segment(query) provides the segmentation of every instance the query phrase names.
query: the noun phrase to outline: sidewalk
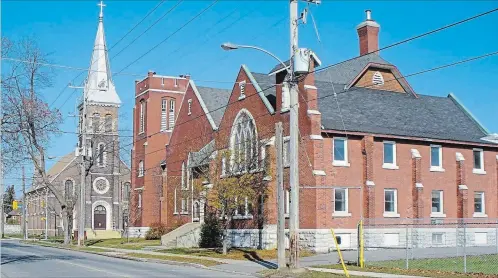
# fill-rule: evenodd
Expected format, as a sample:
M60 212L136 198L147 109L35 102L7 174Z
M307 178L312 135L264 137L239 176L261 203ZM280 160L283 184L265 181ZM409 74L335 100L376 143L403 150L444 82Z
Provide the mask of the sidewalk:
M419 278L422 276L411 276L395 274L378 273L370 272L350 271L348 271L350 275L357 276L375 277L384 278L399 278L397 277L404 278ZM343 270L329 269L317 268L307 267L306 269L313 271L328 273L332 273L342 275L344 274Z

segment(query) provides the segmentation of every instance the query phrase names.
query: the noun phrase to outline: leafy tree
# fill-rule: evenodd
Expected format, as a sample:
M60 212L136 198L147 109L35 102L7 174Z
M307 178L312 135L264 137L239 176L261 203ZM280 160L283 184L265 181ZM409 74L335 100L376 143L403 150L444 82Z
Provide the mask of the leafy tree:
M5 192L4 195L4 213L7 214L13 210L12 204L15 199L15 190L14 185L12 185L7 187Z

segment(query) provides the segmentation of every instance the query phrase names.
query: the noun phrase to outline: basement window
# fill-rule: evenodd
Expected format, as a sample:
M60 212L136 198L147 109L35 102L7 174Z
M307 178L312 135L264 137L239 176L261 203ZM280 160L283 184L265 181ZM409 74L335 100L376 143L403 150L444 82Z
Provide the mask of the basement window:
M377 86L381 86L384 85L384 79L382 75L379 71L376 71L373 76L372 79L372 83Z

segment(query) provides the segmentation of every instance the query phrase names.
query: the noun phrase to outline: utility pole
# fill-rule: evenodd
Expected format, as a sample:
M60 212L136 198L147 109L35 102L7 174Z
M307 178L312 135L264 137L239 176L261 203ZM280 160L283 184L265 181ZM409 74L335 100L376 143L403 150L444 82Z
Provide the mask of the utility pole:
M45 240L49 239L48 238L48 187L45 192Z
M277 202L278 206L277 229L277 248L278 268L280 269L286 267L285 250L285 224L284 199L283 176L283 131L282 122L275 123L275 141L277 160Z
M79 219L78 224L78 246L83 246L84 244L85 217L85 213L86 201L85 203L86 171L85 158L88 152L87 148L86 135L86 128L87 106L86 102L87 98L87 89L84 87L78 87L68 86L74 88L83 89L83 94L81 120L80 133L81 139L80 152L79 154L81 158L80 165L80 196L79 200L80 202L80 206L78 214Z
M290 96L290 154L289 158L290 162L290 177L291 197L289 226L290 254L290 260L289 267L292 269L299 268L299 231L299 173L298 150L298 91L294 71L294 66L293 59L298 50L298 0L290 0L290 53L291 57L289 61L290 62L289 73L290 77L288 81Z
M27 207L26 200L26 191L25 172L25 167L26 166L22 165L22 189L23 195L22 212L23 230L24 240L26 240L28 239L27 220L26 211Z

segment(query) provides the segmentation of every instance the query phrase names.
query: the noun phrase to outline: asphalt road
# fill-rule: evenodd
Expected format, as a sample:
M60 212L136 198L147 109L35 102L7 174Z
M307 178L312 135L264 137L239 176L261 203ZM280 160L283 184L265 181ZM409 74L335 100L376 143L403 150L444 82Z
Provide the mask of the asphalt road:
M10 278L19 277L109 277L241 277L241 274L236 274L202 268L154 263L140 262L68 250L23 244L12 240L0 240L1 261L0 270L1 274L0 277Z

